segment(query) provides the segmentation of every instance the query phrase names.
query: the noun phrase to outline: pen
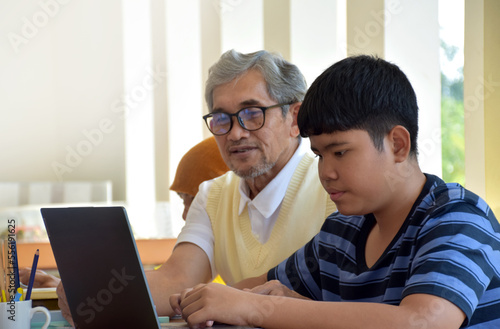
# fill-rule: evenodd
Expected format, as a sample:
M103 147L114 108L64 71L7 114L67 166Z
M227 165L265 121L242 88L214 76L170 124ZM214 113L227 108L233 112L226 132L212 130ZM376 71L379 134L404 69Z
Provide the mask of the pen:
M20 286L19 274L18 261L17 245L15 240L11 242L11 250L13 259L12 260L13 267L14 273L15 287L16 291Z
M32 266L31 271L30 277L26 294L25 299L26 300L30 300L32 288L33 288L34 280L37 266L39 255L39 249L37 249L35 254L34 257Z

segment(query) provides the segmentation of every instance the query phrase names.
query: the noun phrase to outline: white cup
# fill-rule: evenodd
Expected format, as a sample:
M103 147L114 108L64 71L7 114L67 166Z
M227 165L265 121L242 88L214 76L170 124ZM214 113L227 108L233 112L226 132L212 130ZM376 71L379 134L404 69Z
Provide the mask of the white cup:
M26 301L18 301L4 302L0 303L0 328L5 329L30 329L31 325L31 321L33 314L37 312L43 312L46 316L46 320L41 329L45 329L49 326L51 319L51 315L47 308L40 306L32 308L32 300Z

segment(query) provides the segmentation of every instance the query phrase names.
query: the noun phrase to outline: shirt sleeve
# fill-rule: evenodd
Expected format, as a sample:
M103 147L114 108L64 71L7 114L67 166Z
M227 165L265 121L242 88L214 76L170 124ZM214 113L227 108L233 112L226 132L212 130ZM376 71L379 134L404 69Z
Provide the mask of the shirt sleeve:
M466 323L468 323L479 302L492 282L492 278L497 277L500 270L500 238L496 220L488 217L471 204L459 203L443 211L441 215L428 219L420 232L415 246L418 250L412 263L410 278L403 292L403 298L411 294L422 293L439 296L453 303L467 315Z
M177 238L176 245L186 242L194 244L201 248L206 254L210 263L212 275L212 279L218 275L214 263L214 236L213 231L209 217L206 211L206 206L209 192L213 182L212 180L203 182L200 186L199 190L192 203L188 211L185 224Z
M321 300L321 285L318 255L318 247L319 233L305 245L274 268L268 271L267 280L279 280L282 284L304 296L314 300Z

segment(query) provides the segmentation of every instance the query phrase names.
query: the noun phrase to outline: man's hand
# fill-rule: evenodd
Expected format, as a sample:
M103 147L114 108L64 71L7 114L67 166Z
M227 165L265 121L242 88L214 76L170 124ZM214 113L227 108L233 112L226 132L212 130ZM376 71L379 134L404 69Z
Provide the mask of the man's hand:
M208 257L204 251L196 245L189 243L182 243L176 246L171 256L158 270L150 271L146 271L146 276L157 312L160 317L166 315L170 316L174 313L170 307L169 296L182 291L187 288L192 287L201 282L208 282L211 277L211 269Z
M255 287L251 289L245 289L243 290L258 294L267 295L271 295L288 297L302 299L310 299L305 297L290 289L277 280L273 280L267 282L262 285Z
M33 288L46 288L57 287L60 281L60 279L41 270L36 270ZM19 278L21 283L28 285L31 273L31 267L19 268Z
M61 311L62 316L70 323L70 325L74 327L73 319L72 318L67 301L64 289L62 283L63 282L60 282L57 287L56 292L58 296L58 305Z

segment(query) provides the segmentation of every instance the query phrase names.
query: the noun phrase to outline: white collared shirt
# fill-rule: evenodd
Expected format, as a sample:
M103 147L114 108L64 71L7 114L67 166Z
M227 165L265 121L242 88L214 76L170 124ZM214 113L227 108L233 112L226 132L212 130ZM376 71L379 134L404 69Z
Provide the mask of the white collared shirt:
M308 151L309 144L308 140L300 140L299 146L291 158L285 166L272 181L251 200L249 196L249 188L244 179L240 180L239 192L240 192L239 214L240 215L247 205L253 234L261 243L265 243L269 238L280 211L282 203L286 193L288 185L295 170L302 158ZM193 201L187 214L186 223L177 239L177 244L184 242L190 242L200 247L207 255L211 265L213 278L217 274L214 263L214 236L210 220L206 211L206 207L208 196L213 180L203 182L200 186L199 191Z

